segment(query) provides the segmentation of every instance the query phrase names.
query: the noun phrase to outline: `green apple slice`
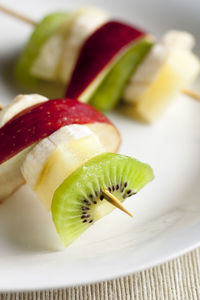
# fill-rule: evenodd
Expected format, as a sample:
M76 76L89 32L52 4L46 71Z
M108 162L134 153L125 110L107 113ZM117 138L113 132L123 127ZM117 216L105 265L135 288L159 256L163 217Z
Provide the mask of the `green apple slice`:
M32 86L36 85L37 81L36 77L31 74L31 69L35 61L40 53L41 49L44 45L54 34L68 18L71 14L59 12L57 13L51 14L45 17L36 27L29 40L29 41L17 63L16 68L16 76L21 83L26 86Z
M106 111L110 110L117 105L128 81L131 76L135 71L140 63L151 48L152 44L150 41L144 39L134 44L129 48L125 52L113 66L107 74L106 76L95 91L89 98L89 103L97 109L102 111Z

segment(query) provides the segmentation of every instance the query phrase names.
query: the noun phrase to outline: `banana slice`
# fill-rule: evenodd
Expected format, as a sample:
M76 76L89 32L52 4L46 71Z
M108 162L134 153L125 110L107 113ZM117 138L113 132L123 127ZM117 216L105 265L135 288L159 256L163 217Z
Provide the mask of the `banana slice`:
M68 83L70 79L76 63L82 46L86 40L97 28L101 26L105 23L107 19L107 15L103 10L89 9L82 10L82 12L76 19L71 27L68 37L65 42L63 53L61 58L60 71L60 79L64 84Z
M47 210L51 210L51 201L55 190L64 180L67 176L87 160L96 155L106 151L105 149L101 144L98 137L85 125L69 125L60 129L37 144L27 155L22 165L21 171L26 181L36 193L41 202L43 203Z
M163 45L167 46L168 47L183 49L190 51L194 48L195 44L195 40L193 35L187 32L183 31L170 30L164 35L162 41Z
M14 192L23 184L26 183L21 173L20 168L23 161L29 151L33 147L29 147L24 150L4 163L0 165L0 202L11 195ZM35 104L43 102L48 100L47 98L36 94L30 95L20 95L15 98L10 104L4 107L2 111L0 111L0 127L1 127L21 111Z
M194 45L194 37L188 33L176 31L169 31L163 38L161 43L155 45L134 74L124 92L123 98L125 102L132 105L132 111L129 105L125 106L124 110L127 110L131 114L138 116L140 119L151 122L155 120L166 108L182 89L188 86L198 75L200 71L200 64L199 59L190 51Z

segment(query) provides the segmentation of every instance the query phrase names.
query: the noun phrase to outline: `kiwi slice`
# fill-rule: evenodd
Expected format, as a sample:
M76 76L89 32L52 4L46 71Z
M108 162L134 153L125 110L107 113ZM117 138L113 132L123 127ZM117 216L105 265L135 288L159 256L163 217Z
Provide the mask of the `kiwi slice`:
M96 108L101 111L106 111L110 110L117 105L123 93L125 87L132 74L134 73L137 67L141 62L149 51L153 44L153 42L147 39L142 39L128 48L125 52L114 65L110 70L98 87L92 95L90 96L89 103Z
M112 153L103 153L89 160L70 175L65 180L57 189L54 194L51 207L52 213L52 217L59 235L65 246L69 245L71 243L96 221L111 212L114 208L109 202L105 200L103 190L106 189L122 202L127 198L135 194L145 185L154 178L153 172L150 166L130 157Z
M43 46L50 37L55 33L70 14L66 13L58 12L59 13L54 13L47 16L37 25L28 42L17 63L15 72L17 77L21 84L27 86L32 87L37 84L38 79L30 74L30 70L32 65L39 54Z

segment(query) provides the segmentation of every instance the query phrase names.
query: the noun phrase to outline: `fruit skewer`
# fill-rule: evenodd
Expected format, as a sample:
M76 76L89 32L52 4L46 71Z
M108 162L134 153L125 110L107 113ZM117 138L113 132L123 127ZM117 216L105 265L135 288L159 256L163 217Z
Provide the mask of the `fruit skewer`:
M59 99L51 100L39 95L23 95L16 97L13 103L4 108L0 115L1 126L0 131L0 183L3 187L0 191L4 194L7 187L12 187L7 189L7 195L20 187L19 182L12 181L13 177L21 178L28 183L47 210L51 211L53 220L58 233L65 246L69 245L97 220L111 212L115 206L132 217L132 214L121 204L125 199L136 193L153 178L152 169L147 165L129 157L109 152L107 151L116 151L119 145L120 139L118 132L108 119L89 105L71 99ZM105 141L110 141L110 145Z
M127 213L130 216L132 216L132 214L126 210L118 199L110 192L107 189L103 189L101 198L102 197L110 203L116 207ZM20 17L23 21L26 20L23 16L20 16ZM8 13L9 13L9 10L3 10ZM33 24L35 23L30 21L30 22L28 23ZM19 17L19 15L15 14L15 16ZM112 188L113 190L113 187Z
M192 56L188 50L193 43L192 36L186 33L173 32L165 36L164 45L154 45L152 52L149 45L153 42L151 37L140 31L135 30L134 33L143 38L148 43L139 49L133 43L133 50L129 51L125 50L125 55L121 54L121 56L124 56L121 65L117 62L113 69L110 77L108 76L100 86L98 80L93 84L92 77L87 84L81 81L83 88L83 94L79 95L80 73L81 70L79 66L83 63L87 66L85 70L82 68L81 78L88 78L88 71L91 77L92 71L84 61L79 58L78 66L77 66L67 90L66 96L76 98L84 102L90 101L92 105L101 110L111 109L117 102L122 89L122 76L124 83L130 76L130 71L126 64L131 65L133 70L134 51L144 51L141 57L142 61L139 65L138 69L132 77L124 92L123 98L125 99L125 110L132 111L133 106L135 111L139 111L140 114L149 121L153 120L155 113L159 113L160 107L165 106L168 101L166 94L169 98L173 98L173 90L181 90L183 83L194 78L198 71L198 64L196 58ZM72 14L71 21L66 24L65 22L65 27L75 27L71 34L71 45L68 41L68 48L66 58L63 62L64 68L62 71L64 78L68 72L67 76L69 80L73 65L78 58L78 50L86 37L98 33L91 33L102 24L106 24L106 18L103 12L92 11L87 15L86 11L79 12ZM55 62L55 58L48 55L52 45L58 45L55 34L54 38L50 38L45 45L32 69L36 76L47 76L51 80L51 75L54 76L51 64L49 68L47 61L45 63L45 57ZM129 28L123 24L118 22L107 22L107 27L111 26L110 36L115 33L113 27L117 25L119 33L129 34L134 42L133 33ZM195 68L186 76L182 76L179 65L172 60L178 60L180 55L187 62L180 67L184 69L183 65L191 64L190 69ZM182 89L182 93L199 101L200 95L187 89ZM164 69L169 68L167 77L171 77L175 80L170 81L165 77L167 87L159 87L163 80ZM19 76L28 78L27 70L28 66L25 65L19 69ZM105 45L105 38L102 43L102 49L98 51L103 53L104 48L110 49L115 52L120 50L113 50L114 45ZM99 57L97 57L96 53L92 53L92 65L94 60L100 61ZM56 16L51 15L48 22L51 23ZM78 28L81 42L76 40ZM143 57L148 50L150 53L147 58L143 59ZM61 19L61 24L63 21L63 14L56 17ZM101 40L94 41L99 43L99 50L101 47ZM80 26L85 23L86 28L82 29ZM124 72L118 73L121 66ZM90 47L94 46L94 42L90 42ZM102 79L102 72L100 72L100 82ZM155 80L156 75L158 77L157 84ZM95 94L91 92L97 88ZM150 111L149 115L145 112L148 110ZM12 15L12 10L7 12ZM164 99L159 102L159 97ZM72 26L70 22L77 24ZM112 90L110 85L109 80L112 84ZM95 23L92 17L97 20ZM84 52L82 49L80 56ZM182 47L183 51L178 50ZM90 40L95 38L91 36ZM122 44L128 42L125 40ZM105 78L105 69L103 75ZM75 56L73 52L77 52ZM139 101L136 103L137 97ZM22 16L21 20L25 19ZM140 62L138 61L135 67ZM127 70L126 75L124 70ZM63 81L66 82L66 77ZM109 83L106 86L105 82ZM184 47L187 48L185 52ZM104 31L102 29L98 31ZM86 51L86 57L88 55Z

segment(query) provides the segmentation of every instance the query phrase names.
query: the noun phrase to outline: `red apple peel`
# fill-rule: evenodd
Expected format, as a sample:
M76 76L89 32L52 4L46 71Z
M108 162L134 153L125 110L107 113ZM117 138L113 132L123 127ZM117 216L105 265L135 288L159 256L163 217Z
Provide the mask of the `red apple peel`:
M85 124L98 122L101 123L106 123L112 125L112 123L102 114L89 105L81 103L76 100L66 99L55 99L30 107L21 112L3 126L0 130L0 164L4 162L26 148L50 135L61 127L72 124Z
M117 21L110 21L101 27L90 36L83 46L80 54L70 82L67 89L66 93L66 97L73 98L78 98L97 76L108 64L119 51L123 48L128 45L132 42L146 35L147 34L133 27Z

